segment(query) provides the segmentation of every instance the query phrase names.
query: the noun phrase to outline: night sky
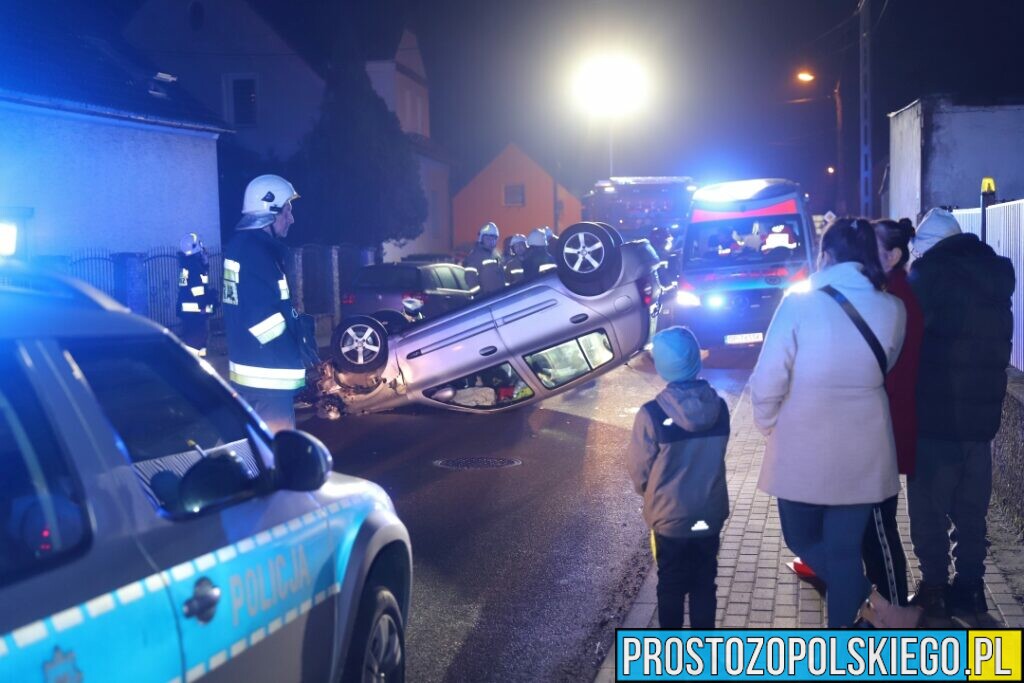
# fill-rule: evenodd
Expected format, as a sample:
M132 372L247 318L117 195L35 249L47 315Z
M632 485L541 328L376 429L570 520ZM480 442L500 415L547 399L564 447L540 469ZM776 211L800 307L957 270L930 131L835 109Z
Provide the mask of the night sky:
M370 22L405 22L418 34L431 85L433 135L455 158L454 188L460 187L510 140L518 143L549 169L559 165L559 178L577 193L607 173L607 129L593 127L568 99L566 84L572 63L584 53L607 46L636 52L654 71L655 97L647 111L615 131L615 175L691 175L704 182L744 177L777 176L797 179L816 197L831 196L832 189L824 168L835 163L835 109L829 93L841 77L846 123L845 155L852 196L856 159L857 31L856 0L472 0L382 0L369 4ZM964 1L942 0L871 0L874 31L874 116L876 161L884 162L888 147L886 115L925 94L945 91L984 101L1024 94L1024 2L1017 0ZM793 75L804 66L819 76L810 86L797 84ZM802 97L813 100L802 104L786 104Z

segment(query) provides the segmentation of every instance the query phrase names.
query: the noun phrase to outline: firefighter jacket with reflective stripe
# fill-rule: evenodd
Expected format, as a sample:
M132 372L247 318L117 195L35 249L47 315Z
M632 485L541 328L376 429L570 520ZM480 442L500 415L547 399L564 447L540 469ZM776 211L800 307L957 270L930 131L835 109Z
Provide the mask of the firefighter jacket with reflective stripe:
M261 229L237 233L224 250L223 306L228 345L230 380L236 384L256 388L293 391L305 385L305 373L298 340L297 314L292 306L284 265L288 247Z
M200 253L188 255L179 252L178 257L179 269L178 278L177 311L179 318L185 319L196 314L205 315L212 313L215 300L216 290L210 287L209 280L209 264L204 254Z
M467 272L467 281L470 287L479 286L483 295L503 290L505 286L505 275L500 257L494 252L487 249L478 243L464 260L463 265Z
M524 264L523 259L518 256L511 256L505 261L504 268L506 282L510 285L514 285L520 283L524 278Z

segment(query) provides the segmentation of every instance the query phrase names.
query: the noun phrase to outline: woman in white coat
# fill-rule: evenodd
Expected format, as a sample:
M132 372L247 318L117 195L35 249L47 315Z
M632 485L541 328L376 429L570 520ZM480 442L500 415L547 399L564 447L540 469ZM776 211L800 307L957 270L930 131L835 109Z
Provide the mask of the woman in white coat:
M789 295L781 303L770 326L750 382L755 424L768 440L757 487L776 497L785 543L826 582L829 627L851 626L871 589L861 562L861 543L873 505L897 494L899 487L895 448L881 362L891 367L899 355L904 336L905 310L900 300L881 291L886 276L879 262L875 233L868 220L839 218L828 227L822 239L818 272L811 277L809 292ZM847 299L870 328L881 347L878 356L841 304L822 289L829 285Z

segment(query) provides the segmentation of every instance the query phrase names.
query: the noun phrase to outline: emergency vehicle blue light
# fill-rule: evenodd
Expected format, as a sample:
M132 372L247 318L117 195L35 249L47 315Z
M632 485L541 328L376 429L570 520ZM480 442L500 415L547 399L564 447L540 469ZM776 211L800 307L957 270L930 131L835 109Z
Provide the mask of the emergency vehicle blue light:
M7 222L0 222L0 257L9 256L13 256L17 247L17 225Z
M770 183L764 179L755 179L722 183L703 187L696 191L693 197L694 201L717 203L740 201L749 199L768 187Z
M726 303L726 300L724 296L720 294L712 294L706 298L706 303L708 307L715 309L719 309L724 307Z

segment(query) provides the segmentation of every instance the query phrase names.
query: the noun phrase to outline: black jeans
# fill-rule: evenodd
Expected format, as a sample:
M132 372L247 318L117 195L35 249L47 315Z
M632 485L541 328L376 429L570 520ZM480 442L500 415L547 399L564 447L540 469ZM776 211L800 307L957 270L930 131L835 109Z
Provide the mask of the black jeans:
M863 539L863 556L867 577L876 586L879 593L893 604L906 605L908 593L907 570L907 560L904 552L896 517L898 500L898 494L874 506Z
M659 623L661 628L677 629L682 628L684 620L684 603L688 595L691 629L714 629L717 604L716 590L717 558L720 541L719 536L696 538L672 538L655 534L655 548L658 571L657 591Z

